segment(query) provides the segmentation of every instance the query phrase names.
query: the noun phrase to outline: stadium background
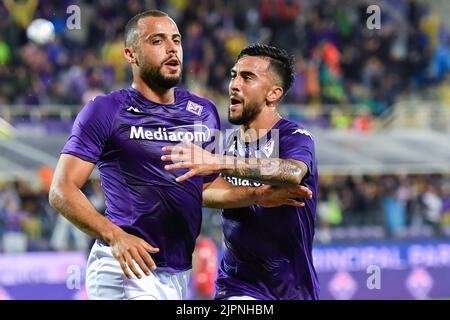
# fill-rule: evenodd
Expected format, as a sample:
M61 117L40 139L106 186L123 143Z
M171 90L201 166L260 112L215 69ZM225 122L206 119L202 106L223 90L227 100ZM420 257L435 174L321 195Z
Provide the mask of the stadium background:
M85 1L3 0L0 6L0 299L85 299L84 267L91 240L76 230L49 207L47 197L53 169L77 112L91 97L131 84L131 73L122 56L124 23L133 15L145 9L157 8L167 12L176 20L183 36L184 56L183 86L216 102L224 128L230 128L226 121L228 72L237 54L246 44L261 42L282 46L296 57L296 81L280 109L284 116L304 124L315 136L319 164L320 186L314 254L323 299L437 299L450 297L450 31L446 18L450 13L450 2L409 0L339 1L326 0L194 1L181 0L155 1ZM218 211L205 209L203 227L194 258L195 265L190 294L191 299L209 299L221 249L221 218ZM46 45L37 45L28 39L25 30L34 18L46 18L54 23L56 38ZM103 195L95 172L84 190L98 211L104 210ZM74 4L80 7L81 29L67 29L67 8ZM374 4L381 8L381 29L369 30L367 7ZM381 287L377 288L377 269Z

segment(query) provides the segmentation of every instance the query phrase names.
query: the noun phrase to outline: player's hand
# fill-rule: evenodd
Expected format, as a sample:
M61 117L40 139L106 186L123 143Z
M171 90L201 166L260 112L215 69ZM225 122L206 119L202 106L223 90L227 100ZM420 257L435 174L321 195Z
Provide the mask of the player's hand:
M135 262L137 263L146 276L150 275L150 270L156 270L156 265L149 253L155 253L159 252L159 249L153 247L144 240L140 238L125 232L119 234L110 242L113 256L118 260L125 275L128 279L132 278L131 270L139 280L143 277L136 267Z
M304 207L305 203L296 199L312 199L312 192L308 188L304 186L286 187L281 187L269 185L263 185L265 186L258 187L255 191L256 200L256 204L265 207L275 207L283 205L288 205L298 207Z
M183 141L183 143L176 146L167 146L162 148L163 151L171 153L161 157L161 161L172 161L173 163L165 166L165 170L189 169L189 171L177 178L176 181L179 182L186 180L197 175L207 175L215 173L219 173L221 168L219 156L211 153L188 141Z

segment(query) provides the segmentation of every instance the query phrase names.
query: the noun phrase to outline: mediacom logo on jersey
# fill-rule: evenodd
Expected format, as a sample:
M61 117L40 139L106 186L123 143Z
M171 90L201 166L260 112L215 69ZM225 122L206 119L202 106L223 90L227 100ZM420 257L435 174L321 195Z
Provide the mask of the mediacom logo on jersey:
M210 130L207 126L199 124L191 125L168 127L170 128L163 127L159 127L155 130L145 128L141 126L131 126L130 135L130 139L153 140L159 141L163 141L180 142L184 140L187 140L191 142L207 142L211 139L211 134ZM189 127L192 130L194 131L189 131Z

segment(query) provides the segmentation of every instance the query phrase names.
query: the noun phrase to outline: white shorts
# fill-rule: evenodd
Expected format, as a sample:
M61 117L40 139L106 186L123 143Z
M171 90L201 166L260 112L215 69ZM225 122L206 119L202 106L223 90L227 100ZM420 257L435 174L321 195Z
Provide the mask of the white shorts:
M259 300L255 298L250 296L231 296L225 299L226 300Z
M86 287L89 299L94 300L182 300L186 299L190 275L191 270L175 273L152 271L147 277L136 263L134 263L143 276L140 280L133 275L133 279L128 279L124 274L119 263L112 254L110 246L100 244L96 241L92 248L88 259L86 273Z

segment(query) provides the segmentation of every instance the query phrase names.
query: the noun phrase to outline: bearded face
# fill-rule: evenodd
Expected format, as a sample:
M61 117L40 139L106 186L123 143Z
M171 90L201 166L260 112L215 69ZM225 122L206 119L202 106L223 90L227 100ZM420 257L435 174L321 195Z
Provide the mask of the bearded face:
M260 101L251 100L246 102L243 98L239 98L233 95L230 99L230 105L228 115L228 119L230 123L236 125L240 125L249 123L255 119L259 114L262 110L262 105Z
M175 86L179 83L181 79L181 75L182 65L178 58L174 56L168 58L161 63L158 64L142 55L143 54L138 54L139 64L139 72L140 76L145 83L150 87L157 86L165 89L169 89Z
M183 52L181 41L181 36L175 23L172 19L166 16L160 17L155 17L151 16L140 19L137 23L137 30L134 36L134 40L129 45L134 49L135 53L134 65L139 76L148 87L158 89L170 89L177 85L181 79Z

